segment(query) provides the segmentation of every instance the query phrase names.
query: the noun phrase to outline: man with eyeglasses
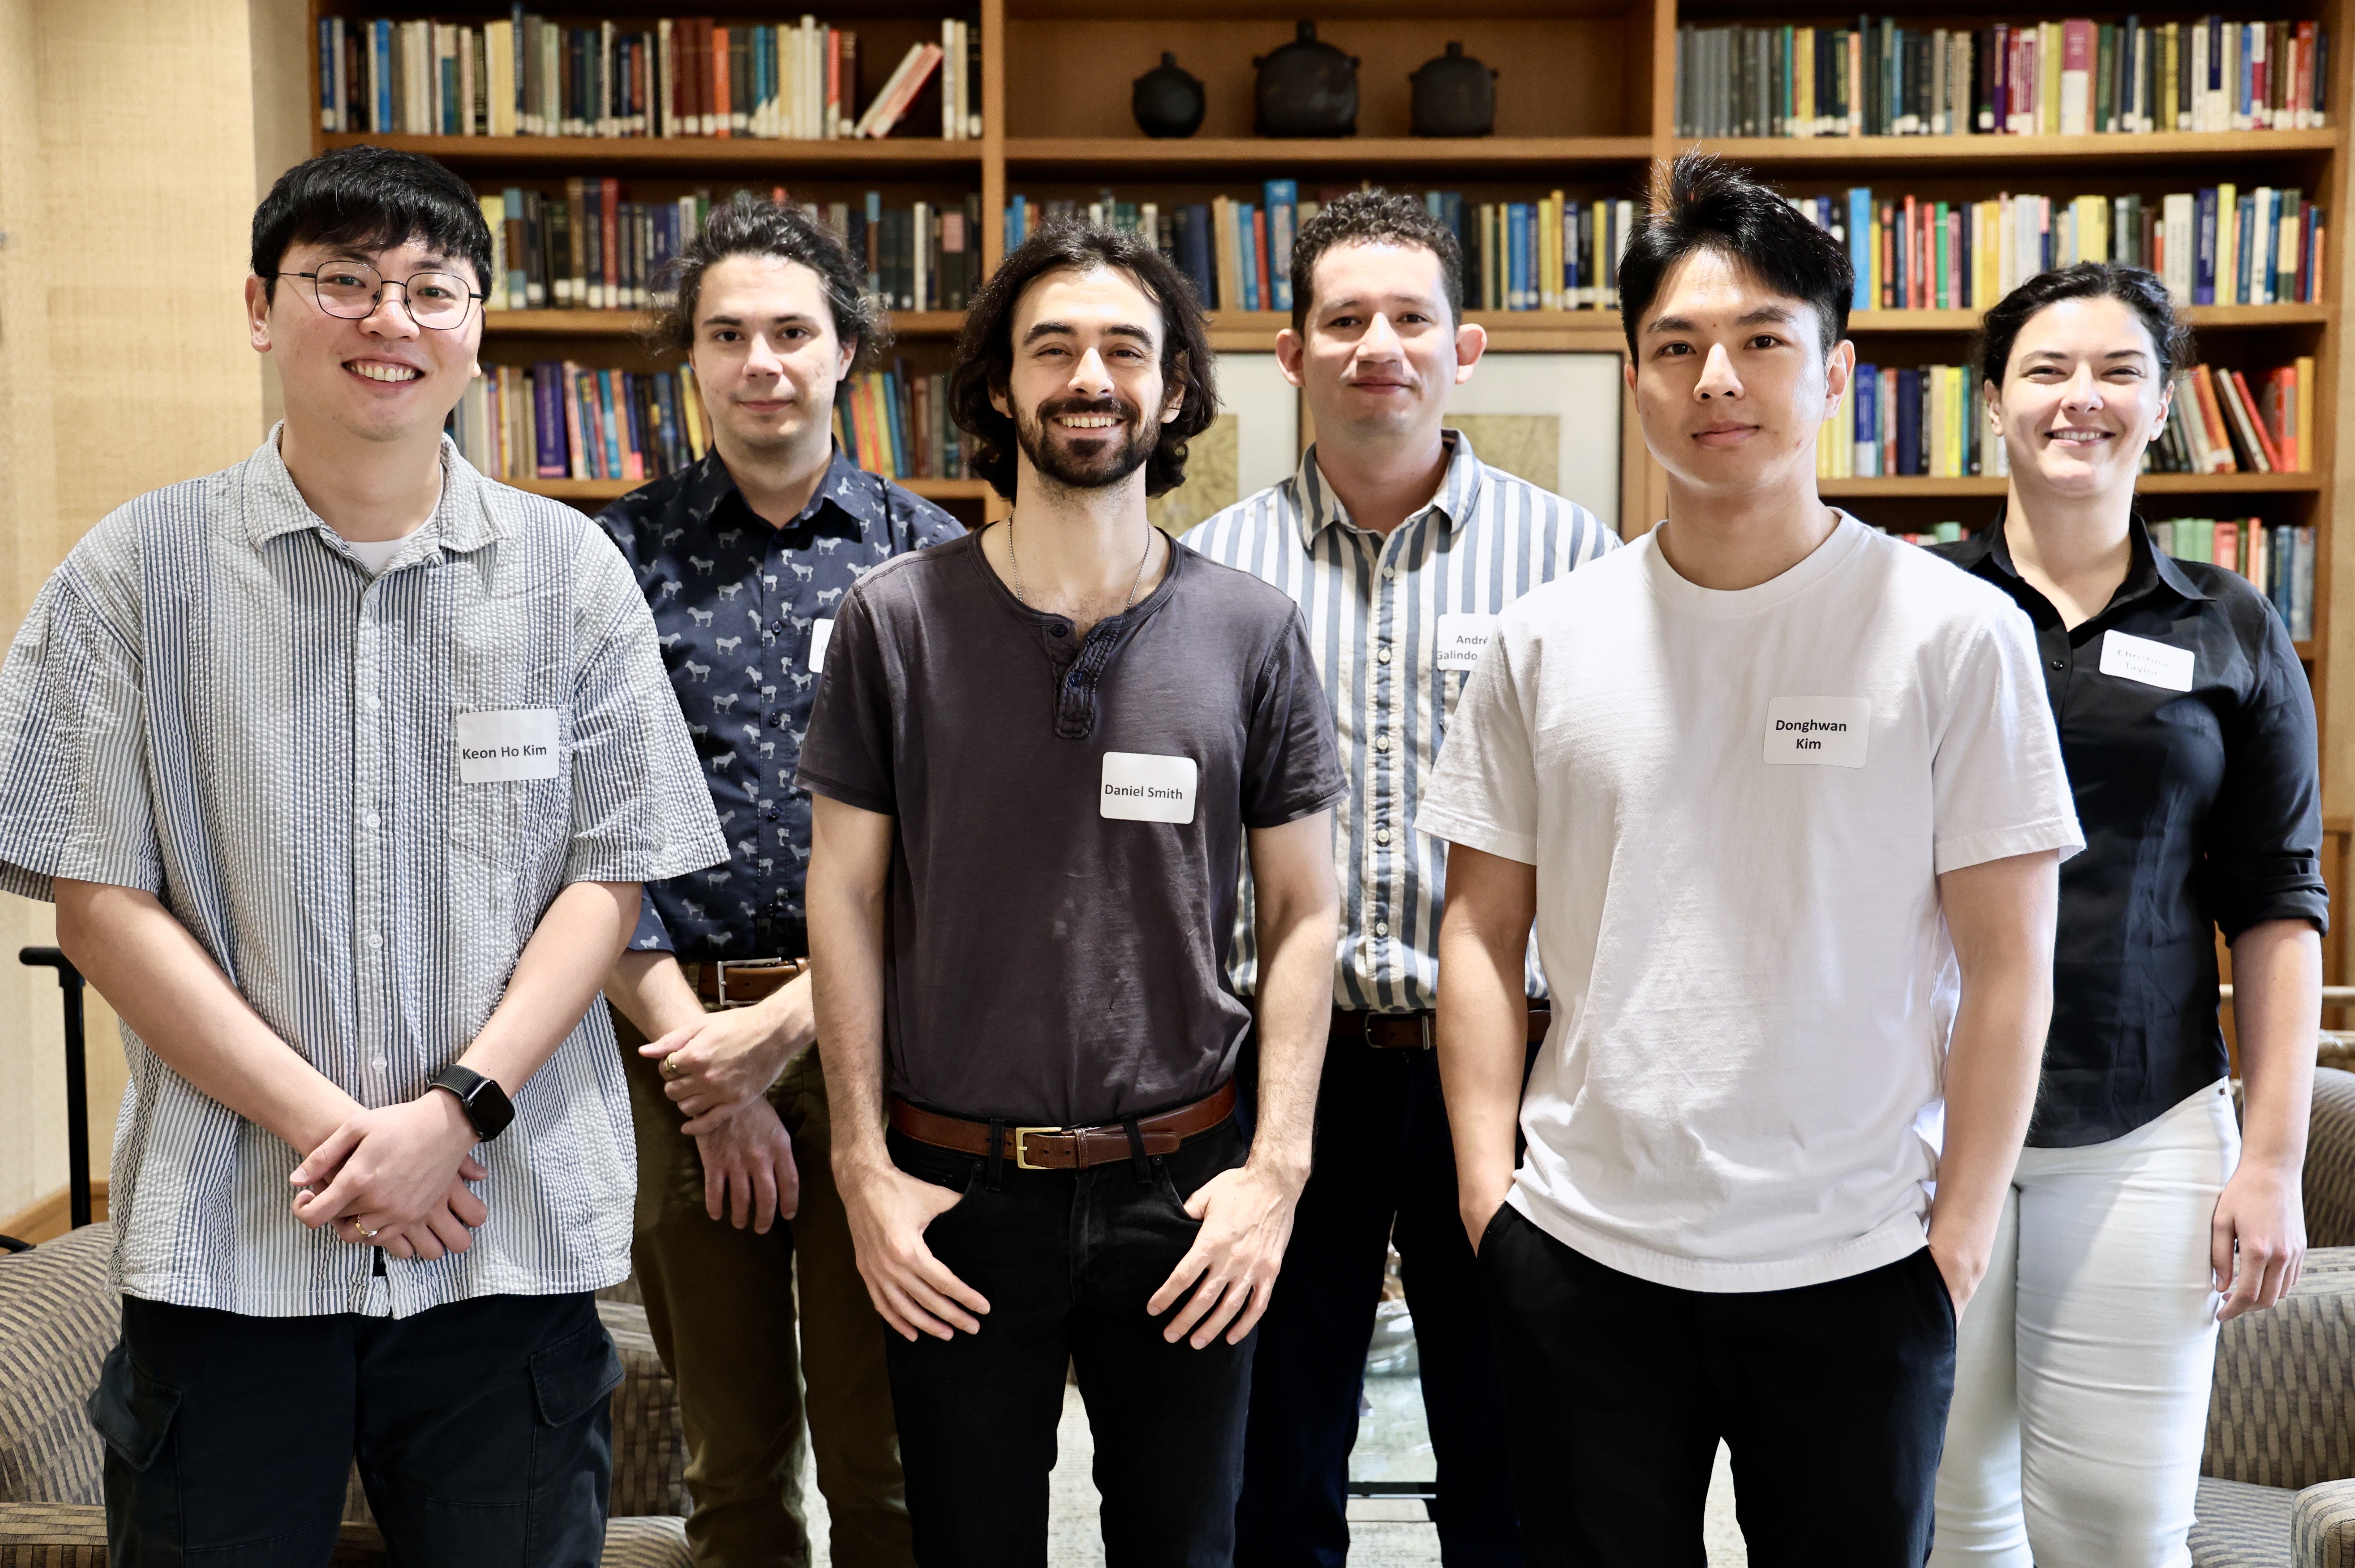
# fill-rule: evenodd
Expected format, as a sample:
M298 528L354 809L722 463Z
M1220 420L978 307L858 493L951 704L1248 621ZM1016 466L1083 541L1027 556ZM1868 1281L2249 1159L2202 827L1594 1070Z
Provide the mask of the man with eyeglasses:
M44 586L0 673L0 889L56 901L59 944L122 1015L131 1074L111 1183L123 1328L90 1407L104 1445L109 1546L112 1561L319 1564L332 1552L354 1458L396 1561L590 1565L602 1558L611 1467L606 1398L621 1370L591 1295L629 1274L634 1164L628 1097L606 1009L590 1007L638 918L641 883L718 863L727 853L637 586L612 540L579 512L489 482L440 432L474 369L491 240L470 188L429 159L363 146L326 154L282 176L254 216L250 339L281 371L286 419L236 467L140 496L99 523Z

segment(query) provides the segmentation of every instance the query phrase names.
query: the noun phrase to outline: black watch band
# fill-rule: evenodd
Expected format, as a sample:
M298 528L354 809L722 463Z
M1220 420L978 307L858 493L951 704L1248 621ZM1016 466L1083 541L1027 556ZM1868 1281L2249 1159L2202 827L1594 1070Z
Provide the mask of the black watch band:
M481 1141L491 1142L507 1128L514 1117L513 1104L496 1081L453 1062L428 1079L429 1086L447 1091L456 1098Z

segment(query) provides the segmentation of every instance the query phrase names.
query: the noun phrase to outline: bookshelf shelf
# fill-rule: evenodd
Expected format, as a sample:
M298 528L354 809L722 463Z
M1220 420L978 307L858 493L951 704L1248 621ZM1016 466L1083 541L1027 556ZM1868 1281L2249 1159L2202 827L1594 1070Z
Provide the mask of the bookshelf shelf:
M2007 493L2008 481L2000 475L1901 475L1818 479L1818 491L1828 497L1863 498L2000 496ZM2200 495L2225 496L2256 494L2319 492L2327 487L2327 475L2313 473L2210 475L2153 474L2142 475L2136 487L2140 495Z
M650 313L633 310L570 309L486 311L484 317L485 337L631 337L643 332L651 321ZM894 312L890 323L895 338L954 336L962 328L964 317L960 311Z
M1640 136L1581 137L1385 138L1282 139L1253 137L1156 141L1142 137L1009 138L1005 144L1007 173L1036 176L1067 170L1079 178L1122 171L1160 176L1193 177L1227 168L1265 171L1376 168L1517 172L1528 169L1565 169L1585 165L1614 172L1646 165L1657 150L1651 138Z
M495 170L626 169L634 173L719 171L784 182L818 174L890 176L953 171L971 176L983 162L985 143L912 137L875 140L792 140L748 138L653 138L428 136L353 133L321 133L321 147L370 144L430 155L463 172Z
M1998 172L2020 165L2058 171L2064 165L2073 170L2119 165L2195 165L2333 154L2340 148L2341 130L2221 132L2217 133L2166 132L2136 134L1906 136L1787 138L1774 137L1702 140L1665 138L1667 152L1694 145L1764 170L1824 165L1944 165Z
M2196 328L2286 327L2320 325L2333 319L2333 310L2325 303L2260 305L2193 306L2190 315ZM1849 320L1850 333L1969 333L1977 331L1982 312L1972 309L1938 310L1868 310L1852 312Z
M645 481L581 479L509 479L499 481L529 493L577 504L614 500L641 486ZM905 478L893 481L911 492L933 501L983 501L992 494L986 481L975 479L943 479Z

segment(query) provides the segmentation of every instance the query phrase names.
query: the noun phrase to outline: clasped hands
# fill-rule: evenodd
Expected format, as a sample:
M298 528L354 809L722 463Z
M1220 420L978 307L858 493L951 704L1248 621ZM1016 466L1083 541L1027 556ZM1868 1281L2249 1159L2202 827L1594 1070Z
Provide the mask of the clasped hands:
M799 1179L790 1136L766 1093L792 1056L815 1040L808 976L804 975L759 1006L711 1012L639 1048L662 1072L665 1093L687 1118L681 1130L695 1137L705 1177L708 1216L764 1235L779 1219L791 1220L798 1211Z
M454 1094L431 1089L418 1099L374 1109L356 1109L303 1159L289 1179L299 1189L291 1205L296 1218L314 1230L329 1224L345 1242L381 1247L395 1257L432 1260L470 1248L473 1229L484 1223L488 1209L466 1184L483 1179L488 1172L472 1153L478 1137Z

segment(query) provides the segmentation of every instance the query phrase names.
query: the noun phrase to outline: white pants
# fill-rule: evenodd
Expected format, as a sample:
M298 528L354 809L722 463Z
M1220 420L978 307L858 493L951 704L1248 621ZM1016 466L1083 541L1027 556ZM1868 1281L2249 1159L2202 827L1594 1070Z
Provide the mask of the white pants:
M2210 1243L2213 1207L2241 1152L2231 1097L2220 1082L2122 1138L2078 1148L2025 1149L1998 1226L1989 1270L1959 1322L1955 1393L1936 1484L1934 1568L2185 1568L2210 1397L2220 1297L2211 1289Z

